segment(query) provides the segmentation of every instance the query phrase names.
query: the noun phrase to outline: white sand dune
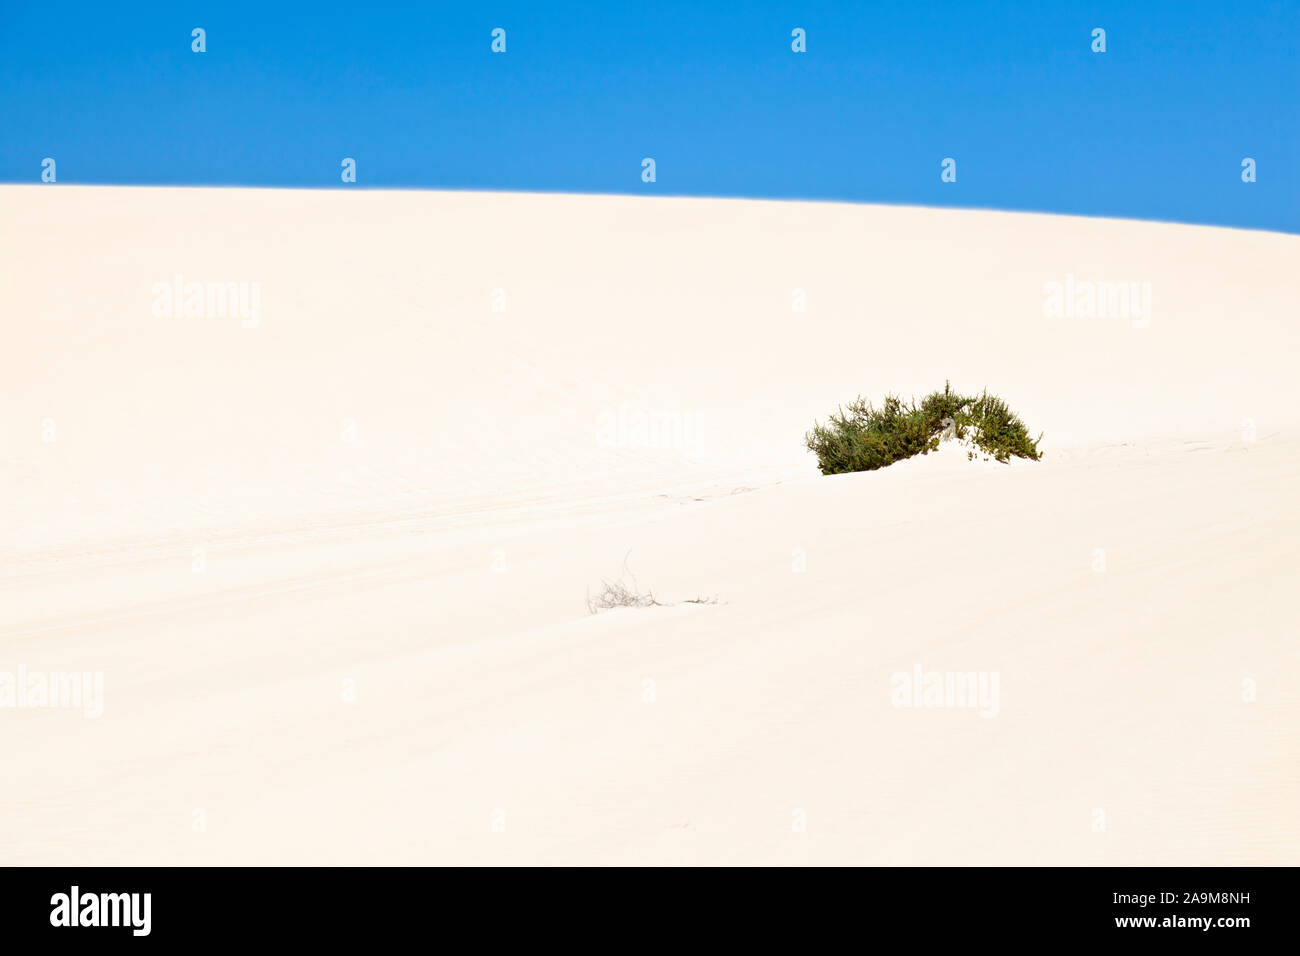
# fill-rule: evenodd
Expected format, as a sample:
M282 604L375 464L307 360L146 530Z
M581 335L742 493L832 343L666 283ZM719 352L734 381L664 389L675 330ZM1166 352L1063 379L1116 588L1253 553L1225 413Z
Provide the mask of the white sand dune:
M1300 453L1300 236L1071 217L829 204L588 196L73 187L0 186L5 344L0 355L0 674L101 673L102 717L74 708L0 707L0 864L445 863L1300 864L1300 674L1296 644ZM879 472L822 478L801 439L810 423L856 395L923 394L948 380L966 392L989 386L1046 436L1044 462L977 468L952 455L912 460ZM179 274L188 283L258 283L258 318L156 316L156 288ZM1045 315L1045 283L1149 282L1150 318ZM993 707L899 707L895 674L996 674ZM584 597L625 563L665 605L588 615Z

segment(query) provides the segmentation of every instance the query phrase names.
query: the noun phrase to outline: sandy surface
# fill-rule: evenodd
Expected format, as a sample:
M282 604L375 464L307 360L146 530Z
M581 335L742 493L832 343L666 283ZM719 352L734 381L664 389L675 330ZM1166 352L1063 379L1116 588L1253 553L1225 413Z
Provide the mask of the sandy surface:
M1300 237L1225 229L1035 215L804 203L526 195L55 187L0 186L0 262L6 290L0 372L0 675L78 673L103 679L98 706L0 706L0 863L642 863L1300 864L1300 675L1296 641L1300 456ZM949 380L964 392L990 386L1045 435L1045 461L990 468L944 454L873 473L821 478L800 439L811 422L857 394L925 393ZM1136 317L1050 314L1046 284L1149 282L1150 312ZM155 314L176 274L185 282L258 284L257 318ZM916 673L982 675L997 692L978 706L908 706L898 687ZM663 605L588 615L584 598L624 565Z

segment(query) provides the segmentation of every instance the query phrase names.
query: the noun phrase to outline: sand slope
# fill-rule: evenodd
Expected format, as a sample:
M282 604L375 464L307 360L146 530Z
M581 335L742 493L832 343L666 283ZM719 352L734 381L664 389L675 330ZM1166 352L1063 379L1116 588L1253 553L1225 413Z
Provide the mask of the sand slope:
M0 707L0 740L10 772L0 802L0 863L1300 863L1296 611L1300 414L1291 366L1300 350L1300 237L1222 229L1032 215L822 204L581 196L58 187L0 186L5 348L0 353L0 670L100 672L104 711ZM800 441L811 420L858 393L925 392L949 378L963 391L991 386L1046 435L1047 460L1003 469L918 459L877 473L821 478ZM258 284L259 320L155 315L157 289L179 274L186 282ZM890 679L916 671L997 674L996 708L901 707ZM1045 283L1148 282L1149 317L1045 315ZM588 615L583 598L625 563L666 606Z

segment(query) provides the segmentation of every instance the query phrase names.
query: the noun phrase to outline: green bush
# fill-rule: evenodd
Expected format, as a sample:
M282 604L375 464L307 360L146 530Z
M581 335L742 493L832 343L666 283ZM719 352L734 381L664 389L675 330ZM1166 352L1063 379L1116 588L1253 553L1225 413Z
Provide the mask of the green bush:
M861 397L831 415L825 425L816 423L805 437L806 446L816 454L821 472L827 474L874 470L915 455L937 450L947 419L951 419L954 435L969 442L1001 463L1013 456L1039 461L1038 439L1031 439L1025 425L1000 398L984 392L976 398L955 393L946 382L944 391L928 395L918 404L887 395L879 409Z

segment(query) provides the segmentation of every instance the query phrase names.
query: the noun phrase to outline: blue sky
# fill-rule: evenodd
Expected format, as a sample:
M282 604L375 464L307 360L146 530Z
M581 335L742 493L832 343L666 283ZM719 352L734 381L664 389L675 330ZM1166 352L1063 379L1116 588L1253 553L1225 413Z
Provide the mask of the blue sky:
M1031 210L1232 225L1300 233L1300 2L1141 2L654 3L291 4L261 3L6 3L0 16L0 181L39 182L43 157L55 157L59 183L205 184L345 188L405 187L807 198ZM358 183L340 182L340 159L357 159ZM957 182L941 183L940 161L957 159ZM1258 182L1241 182L1242 158L1256 159ZM641 159L656 159L657 182L641 182ZM207 53L191 52L193 27L206 29ZM806 30L807 53L791 52L791 29ZM494 27L506 29L506 53L489 50ZM1094 27L1106 29L1107 52L1090 50Z

